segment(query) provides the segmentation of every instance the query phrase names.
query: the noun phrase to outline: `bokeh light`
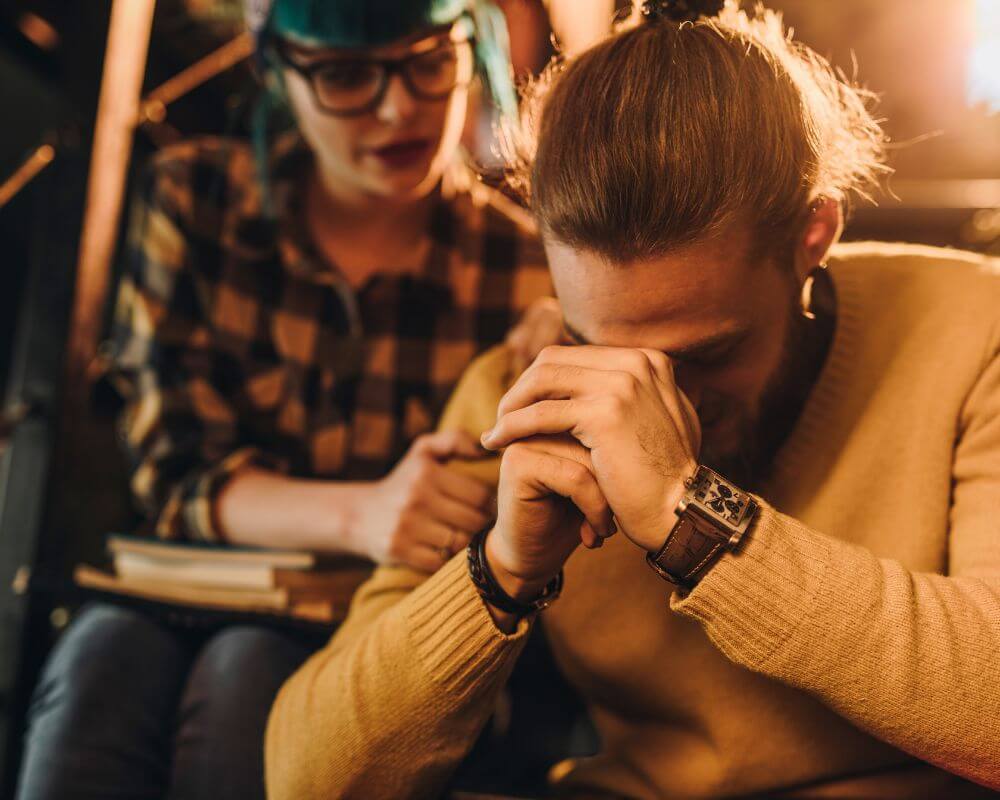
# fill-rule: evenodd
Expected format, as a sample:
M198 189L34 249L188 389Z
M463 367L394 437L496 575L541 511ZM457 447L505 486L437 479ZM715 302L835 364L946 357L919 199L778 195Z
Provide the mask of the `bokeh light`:
M1000 0L975 0L975 43L969 60L969 105L985 104L992 111L1000 111Z

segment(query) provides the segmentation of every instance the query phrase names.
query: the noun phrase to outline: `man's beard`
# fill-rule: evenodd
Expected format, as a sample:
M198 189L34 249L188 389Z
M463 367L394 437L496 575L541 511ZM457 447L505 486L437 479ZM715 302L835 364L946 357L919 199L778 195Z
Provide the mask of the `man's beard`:
M770 475L776 455L794 428L823 366L832 337L834 318L810 320L801 315L797 292L793 299L790 320L786 333L781 362L766 386L755 408L733 408L731 413L740 415L735 447L713 447L711 442L704 442L699 461L748 491L757 491Z

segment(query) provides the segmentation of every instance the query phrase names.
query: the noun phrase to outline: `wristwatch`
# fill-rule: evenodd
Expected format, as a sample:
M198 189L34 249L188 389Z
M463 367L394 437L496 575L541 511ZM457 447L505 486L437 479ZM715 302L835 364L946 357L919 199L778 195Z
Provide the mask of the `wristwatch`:
M685 480L686 492L676 508L677 521L660 550L646 554L646 561L661 577L685 590L691 590L725 553L735 550L755 520L759 509L757 502L750 495L734 486L714 471L704 466L699 466L694 476Z

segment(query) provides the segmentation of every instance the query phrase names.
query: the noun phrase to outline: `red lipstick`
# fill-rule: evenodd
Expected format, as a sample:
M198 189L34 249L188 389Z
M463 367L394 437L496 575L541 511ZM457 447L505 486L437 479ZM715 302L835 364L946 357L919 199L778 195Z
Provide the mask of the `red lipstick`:
M371 154L386 167L392 169L402 169L414 166L422 161L428 156L431 146L431 141L424 139L414 139L412 140L403 140L372 150Z

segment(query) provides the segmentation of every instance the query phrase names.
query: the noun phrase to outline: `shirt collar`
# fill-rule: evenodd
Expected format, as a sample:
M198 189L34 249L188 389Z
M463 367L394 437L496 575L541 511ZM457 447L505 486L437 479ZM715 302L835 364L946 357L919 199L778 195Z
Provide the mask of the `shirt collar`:
M308 280L324 283L348 283L334 264L329 264L318 251L306 226L304 187L308 171L313 165L313 154L299 133L294 131L280 138L272 148L269 166L271 196L274 212L274 237L277 254L288 271ZM468 181L467 177L456 181L452 173L468 172L468 167L457 165L435 191L436 200L430 221L431 251L421 274L401 277L417 285L428 285L452 298L449 263L452 251L462 246L461 238L469 233L462 226L460 216Z

